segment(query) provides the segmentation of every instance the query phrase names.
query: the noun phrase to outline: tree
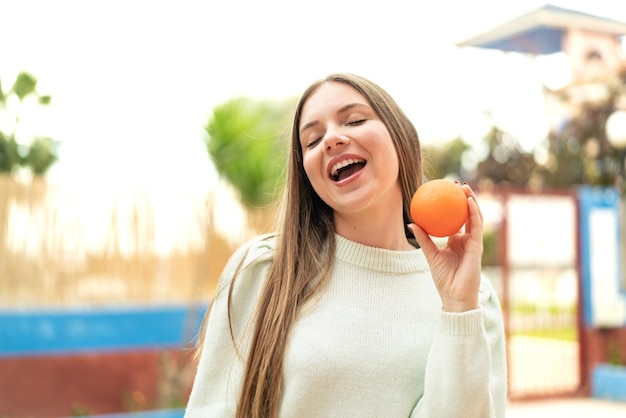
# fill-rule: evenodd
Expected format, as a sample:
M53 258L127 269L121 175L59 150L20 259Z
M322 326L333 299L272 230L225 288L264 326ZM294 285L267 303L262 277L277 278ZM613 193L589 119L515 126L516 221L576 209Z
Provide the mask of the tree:
M257 101L247 98L237 98L229 101L215 108L211 118L205 128L207 133L206 144L210 156L218 172L240 192L242 203L249 207L262 207L276 200L286 160L286 142L289 135L289 122L291 102Z
M501 130L494 126L483 140L486 142L489 151L485 159L479 162L477 169L477 177L480 179L488 179L496 185L518 188L528 188L531 179L537 170L537 165L533 154L523 150L517 138L510 134Z
M548 148L549 158L542 174L546 184L556 187L562 187L573 184L579 185L584 184L600 186L612 186L617 184L623 168L619 150L615 149L608 141L606 131L606 122L609 116L615 109L615 104L621 95L626 83L626 70L619 78L617 85L607 82L595 86L603 93L590 98L585 98L575 105L571 117L559 128L550 133ZM566 96L561 100L572 101L570 97Z
M277 200L280 191L286 159L287 142L290 132L290 119L294 102L290 100L279 101L257 100L241 97L228 101L214 108L213 112L205 128L207 134L205 142L210 157L219 174L238 191L242 205L247 209L250 225L258 230L267 230L274 215L272 206Z
M34 99L40 107L50 105L51 99L50 95L40 95L37 91L37 78L26 72L19 72L11 88L5 92L0 79L0 112L4 113L5 118L9 124L8 129L4 130L0 129L0 173L6 173L10 174L20 167L28 168L35 175L43 176L58 159L57 152L58 142L48 137L40 137L30 138L30 143L21 143L16 137L16 133L20 124L21 113L23 109L23 105L27 100Z
M12 202L22 203L26 202L30 205L41 203L45 196L45 185L43 181L35 181L27 184L17 181L12 175L20 168L26 168L34 175L35 179L41 179L57 159L56 147L58 143L49 137L17 138L16 133L20 124L25 102L35 101L36 106L48 106L51 100L50 96L40 95L37 91L37 78L26 72L20 72L9 90L5 91L0 80L0 118L3 123L0 127L0 182L0 220L5 221L0 223L0 277L6 280L25 280L23 272L40 268L41 261L33 261L29 255L16 252L8 247L7 238L10 222Z
M427 178L431 179L448 177L452 177L456 179L467 179L462 166L462 159L465 152L470 149L470 146L460 138L449 141L442 144L424 146L422 151L424 156L424 173Z

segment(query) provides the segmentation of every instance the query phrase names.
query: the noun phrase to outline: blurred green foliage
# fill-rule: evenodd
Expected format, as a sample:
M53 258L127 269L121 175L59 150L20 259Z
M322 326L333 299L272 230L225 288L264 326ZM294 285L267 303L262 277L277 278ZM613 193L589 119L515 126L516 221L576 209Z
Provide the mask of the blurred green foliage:
M255 100L243 97L230 100L215 108L205 128L207 135L205 141L208 152L219 174L238 190L243 204L249 207L261 207L274 202L280 189L286 159L287 143L290 133L292 108L296 103L289 100L283 101Z
M5 91L0 80L0 112L4 113L5 119L11 121L10 127L0 131L0 173L12 174L19 168L28 168L33 175L43 176L58 159L57 149L59 144L54 139L47 137L37 137L31 138L27 141L18 141L16 134L19 125L24 102L32 98L36 100L38 105L43 106L50 105L51 97L47 95L40 95L37 90L37 79L32 75L26 72L20 72L9 90Z

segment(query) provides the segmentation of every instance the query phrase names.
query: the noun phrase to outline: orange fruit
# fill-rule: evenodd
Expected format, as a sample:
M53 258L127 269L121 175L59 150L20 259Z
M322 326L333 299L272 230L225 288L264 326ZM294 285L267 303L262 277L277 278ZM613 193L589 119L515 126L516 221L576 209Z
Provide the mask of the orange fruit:
M436 179L428 181L420 186L413 195L410 206L410 210L413 221L428 233L429 235L437 237L445 237L455 234L465 223L469 214L467 196L460 186L449 180L443 179Z

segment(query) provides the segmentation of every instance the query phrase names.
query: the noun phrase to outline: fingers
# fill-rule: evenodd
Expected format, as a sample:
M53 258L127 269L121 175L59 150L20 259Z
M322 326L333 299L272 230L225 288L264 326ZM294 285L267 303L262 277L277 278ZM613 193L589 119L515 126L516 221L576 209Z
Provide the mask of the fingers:
M475 193L471 189L469 186L464 186L464 190L468 196L468 202L469 216L465 226L466 226L466 233L469 233L470 237L474 240L482 240L483 228L483 215L477 202Z
M476 195L472 188L466 183L465 183L461 186L467 197L474 201L481 224L483 220L483 215L477 200ZM470 210L470 214L471 216L471 212Z

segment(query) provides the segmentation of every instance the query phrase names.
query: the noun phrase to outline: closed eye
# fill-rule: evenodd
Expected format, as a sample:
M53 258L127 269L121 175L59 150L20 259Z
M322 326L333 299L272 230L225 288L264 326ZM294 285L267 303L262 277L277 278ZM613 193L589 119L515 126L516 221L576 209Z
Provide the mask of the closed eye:
M306 144L306 147L309 148L313 147L319 143L321 141L322 137L318 137L320 138L315 139L312 141Z
M346 124L346 125L353 126L357 126L362 124L367 121L365 120L367 119L360 119L352 121L351 121Z

